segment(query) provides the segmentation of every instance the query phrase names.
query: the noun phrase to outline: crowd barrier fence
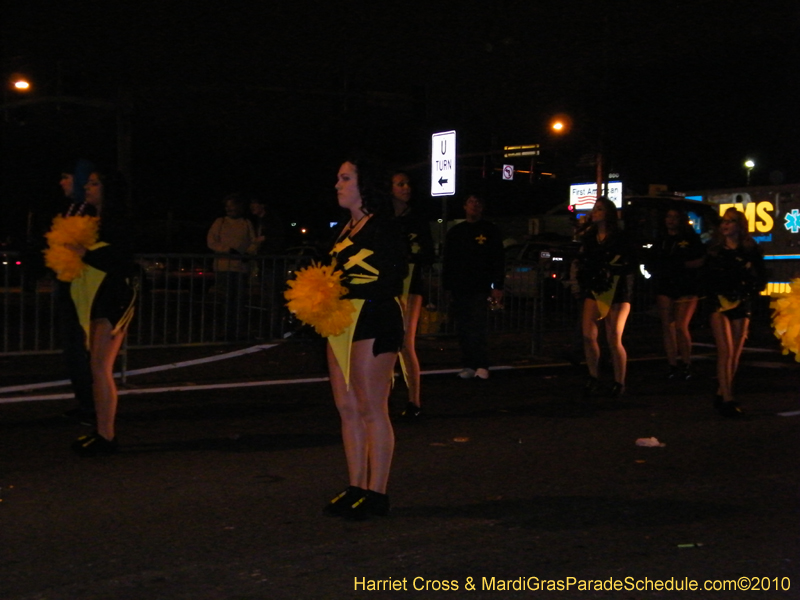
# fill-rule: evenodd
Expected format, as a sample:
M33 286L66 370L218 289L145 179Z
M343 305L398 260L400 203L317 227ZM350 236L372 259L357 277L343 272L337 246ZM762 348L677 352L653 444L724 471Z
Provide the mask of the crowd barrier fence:
M246 273L214 271L215 254L147 254L135 256L139 266L137 308L126 342L129 349L276 341L294 335L308 334L308 328L295 320L285 307L283 295L287 281L297 269L309 264L310 258L298 256L257 256L246 261ZM506 265L506 292L503 304L497 308L487 305L490 334L513 333L527 335L530 341L530 355L550 355L581 354L580 313L581 302L568 276L543 269L535 264L511 262ZM60 347L52 274L30 274L16 253L3 253L0 268L0 356L56 352ZM454 324L448 309L447 296L441 285L441 265L437 263L423 270L425 297L418 332L420 336L454 335ZM632 310L625 333L658 333L659 325L650 282L637 274ZM765 320L769 315L764 303L755 318ZM702 304L697 318L702 318Z

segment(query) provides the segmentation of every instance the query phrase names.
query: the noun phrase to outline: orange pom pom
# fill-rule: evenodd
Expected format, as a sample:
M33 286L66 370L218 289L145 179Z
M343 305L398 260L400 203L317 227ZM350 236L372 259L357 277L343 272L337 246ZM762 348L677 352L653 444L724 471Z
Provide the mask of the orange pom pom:
M342 298L348 291L341 283L341 272L334 270L333 266L324 266L314 262L311 266L298 270L295 279L288 281L289 289L284 293L288 309L302 321L314 327L317 332L324 337L339 335L353 322L353 314L355 310L351 302Z
M85 267L79 255L68 247L67 244L80 246L88 248L94 245L98 240L99 218L87 216L77 216L63 217L59 215L55 217L50 231L45 235L49 246L44 252L46 266L54 270L58 280L66 282L70 282L79 276Z

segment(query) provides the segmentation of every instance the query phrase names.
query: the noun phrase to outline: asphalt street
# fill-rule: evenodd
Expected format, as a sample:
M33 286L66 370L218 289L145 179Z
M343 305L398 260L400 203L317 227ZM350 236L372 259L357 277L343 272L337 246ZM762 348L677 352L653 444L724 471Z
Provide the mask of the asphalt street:
M60 416L72 403L62 399L0 403L0 599L92 599L431 598L800 598L797 453L800 425L797 363L775 353L747 353L736 386L749 420L727 421L712 410L714 360L700 349L694 381L666 382L663 358L642 351L630 365L629 392L620 399L582 399L583 368L554 360L510 360L524 341L495 340L495 354L508 369L495 370L489 381L458 381L448 343L422 344L423 367L440 372L423 377L424 420L396 423L397 448L389 490L392 515L355 524L321 515L322 506L347 483L338 419L325 377L320 346L312 342L293 342L207 363L205 359L237 350L229 348L150 352L129 358L139 366L201 358L201 364L130 378L120 409L118 428L121 450L116 456L90 459L73 456L68 444L86 429ZM59 375L57 356L2 358L2 386ZM397 416L406 400L401 382L392 394L391 412ZM148 388L172 386L185 390L143 394ZM637 440L655 437L661 446L637 446ZM680 592L694 582L700 590Z

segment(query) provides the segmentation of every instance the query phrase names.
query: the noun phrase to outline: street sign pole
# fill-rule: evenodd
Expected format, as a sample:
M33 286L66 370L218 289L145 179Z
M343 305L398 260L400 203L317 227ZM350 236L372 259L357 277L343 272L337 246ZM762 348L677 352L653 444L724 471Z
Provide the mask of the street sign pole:
M431 159L431 197L442 196L442 221L440 233L441 246L440 250L443 255L447 225L447 196L455 195L456 183L456 130L436 133L432 134Z

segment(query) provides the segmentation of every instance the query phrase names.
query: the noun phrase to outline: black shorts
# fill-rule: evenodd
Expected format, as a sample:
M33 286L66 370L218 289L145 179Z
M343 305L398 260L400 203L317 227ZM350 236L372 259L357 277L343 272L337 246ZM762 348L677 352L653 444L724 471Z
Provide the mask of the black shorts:
M404 335L404 329L402 312L397 301L393 299L387 300L366 300L359 315L354 332L353 342L365 340L374 339L373 352L374 357L387 352L397 353L402 346Z
M126 278L110 275L105 278L100 286L92 304L91 313L91 319L108 319L112 326L116 326L129 308L134 298L134 291L130 286Z

